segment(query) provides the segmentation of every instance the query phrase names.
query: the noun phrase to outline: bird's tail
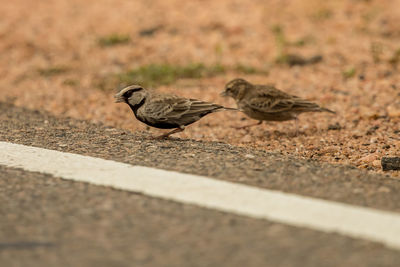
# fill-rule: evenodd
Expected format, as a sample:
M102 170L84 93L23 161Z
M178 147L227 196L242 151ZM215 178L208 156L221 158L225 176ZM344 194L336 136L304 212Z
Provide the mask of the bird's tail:
M297 98L294 104L293 109L302 112L328 112L334 114L336 114L337 113L329 109L321 107L317 104L313 102L306 100L298 98Z
M225 107L223 107L219 110L223 111L226 110L237 111L241 111L237 108Z
M221 111L228 110L238 110L235 108L228 108L221 105L208 102L198 101L200 100L191 99L192 103L190 110L185 114L197 114L201 116L203 116L207 114Z

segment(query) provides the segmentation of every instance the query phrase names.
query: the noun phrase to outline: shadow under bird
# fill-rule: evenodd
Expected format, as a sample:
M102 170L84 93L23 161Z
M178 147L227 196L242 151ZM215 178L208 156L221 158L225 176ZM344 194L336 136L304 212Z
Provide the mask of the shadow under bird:
M256 124L246 125L238 128L244 128L260 124L264 121L279 121L296 120L296 132L297 130L297 116L302 113L307 112L327 112L335 114L335 112L326 108L321 107L317 104L293 95L288 94L276 88L272 85L259 85L253 84L243 79L234 79L226 84L225 91L220 94L223 96L230 96L235 100L239 109L249 117L260 121Z
M138 85L132 85L124 88L115 95L116 102L122 102L128 104L137 119L146 124L153 127L163 129L175 129L167 133L159 136L156 138L165 138L172 134L183 131L187 125L194 123L206 115L214 112L226 110L238 110L233 108L226 108L220 105L199 100L193 99L189 99L170 94L159 93L148 90Z

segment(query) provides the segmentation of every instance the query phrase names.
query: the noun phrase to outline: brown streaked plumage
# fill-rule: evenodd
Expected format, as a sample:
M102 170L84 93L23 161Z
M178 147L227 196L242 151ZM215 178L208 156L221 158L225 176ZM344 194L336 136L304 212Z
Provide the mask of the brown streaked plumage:
M195 122L204 116L211 113L219 111L231 109L215 104L194 99L189 99L170 94L165 94L147 90L138 85L131 85L119 91L114 97L116 98L116 102L123 102L129 105L137 119L142 122L152 127L164 129L175 129L158 137L159 138L164 138L174 133L183 131L186 126Z
M224 96L230 96L236 101L238 108L248 116L259 121L257 124L249 125L238 128L243 128L260 124L264 121L278 121L297 120L298 115L305 112L326 112L335 113L334 111L321 107L317 104L293 95L290 95L276 88L272 85L254 85L243 79L235 79L226 84L225 91L220 94Z

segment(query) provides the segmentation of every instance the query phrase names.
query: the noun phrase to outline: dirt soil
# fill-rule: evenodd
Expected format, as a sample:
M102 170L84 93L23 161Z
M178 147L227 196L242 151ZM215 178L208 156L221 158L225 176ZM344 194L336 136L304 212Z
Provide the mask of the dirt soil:
M139 1L105 0L62 0L40 1L16 0L0 7L0 100L33 109L44 109L54 114L88 120L135 131L148 130L155 135L161 131L148 128L134 119L127 105L114 104L112 97L119 83L101 89L99 85L111 75L125 72L130 69L153 63L183 65L191 63L220 64L227 66L243 65L268 70L268 74L246 74L230 71L214 77L198 79L181 79L170 85L157 86L157 90L215 102L229 106L235 106L233 100L218 96L227 81L240 76L254 83L273 83L282 90L314 101L325 107L337 111L337 116L325 113L300 115L300 132L296 137L294 122L270 123L244 130L235 130L230 127L250 123L243 114L232 112L219 113L208 116L175 136L205 141L221 141L240 146L253 147L303 158L311 158L327 162L346 164L381 172L380 160L382 156L400 156L400 77L397 66L400 60L400 2L390 0L349 0L327 1L278 0L264 1L204 0L194 1L172 0ZM302 66L290 66L274 63L279 53L275 35L271 29L277 25L283 28L287 44L285 50L303 56L323 55L322 63ZM130 37L130 41L118 45L108 46L99 45L99 38L116 34ZM393 177L400 177L399 172L390 172Z

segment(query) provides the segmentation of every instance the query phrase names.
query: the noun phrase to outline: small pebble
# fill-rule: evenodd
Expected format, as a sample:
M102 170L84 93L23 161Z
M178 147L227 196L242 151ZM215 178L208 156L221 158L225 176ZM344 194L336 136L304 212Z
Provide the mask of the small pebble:
M382 169L383 171L394 170L400 170L400 157L382 157L381 162Z
M380 167L381 165L381 161L379 160L374 160L372 163L373 166L376 167Z

